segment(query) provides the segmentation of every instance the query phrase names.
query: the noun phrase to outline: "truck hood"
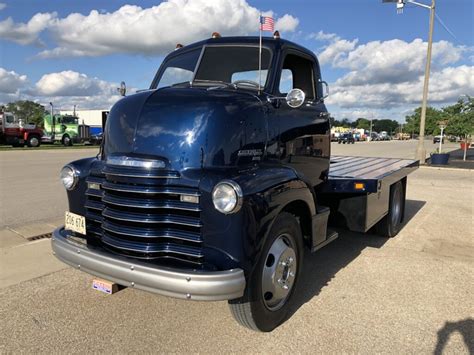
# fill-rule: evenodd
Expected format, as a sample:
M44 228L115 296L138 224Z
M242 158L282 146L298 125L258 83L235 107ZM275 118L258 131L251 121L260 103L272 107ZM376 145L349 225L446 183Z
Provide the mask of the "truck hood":
M223 89L195 88L174 88L170 87L136 94L124 98L115 104L108 117L105 131L104 150L105 157L112 155L132 156L162 160L172 170L182 170L188 168L197 168L239 165L254 157L239 152L258 151L263 153L266 137L266 125L263 116L263 106L259 98L249 92Z

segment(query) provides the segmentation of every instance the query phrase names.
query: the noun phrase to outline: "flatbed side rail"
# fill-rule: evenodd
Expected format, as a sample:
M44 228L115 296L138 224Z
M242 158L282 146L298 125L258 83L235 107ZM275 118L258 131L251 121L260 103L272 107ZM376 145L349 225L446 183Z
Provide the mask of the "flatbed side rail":
M331 159L330 168L327 181L318 188L318 192L329 193L373 193L379 191L382 185L387 183L390 184L402 179L419 167L419 161L407 159L389 158L356 157L344 156L333 156Z

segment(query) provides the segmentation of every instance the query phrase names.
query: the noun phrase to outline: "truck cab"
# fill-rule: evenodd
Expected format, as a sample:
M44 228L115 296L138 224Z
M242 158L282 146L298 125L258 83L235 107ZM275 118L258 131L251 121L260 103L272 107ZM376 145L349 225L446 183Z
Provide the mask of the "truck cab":
M41 143L41 136L43 135L43 131L34 124L27 123L23 120L17 118L12 112L0 111L0 144L10 144L14 147L23 147L25 144L30 147L39 147Z
M270 331L285 321L302 268L304 250L316 251L336 238L338 234L328 226L329 214L351 215L350 203L336 203L346 198L363 197L354 201L360 220L350 221L351 228L366 231L377 222L392 218L389 234L395 235L401 226L404 191L400 182L396 190L398 215L389 204L393 181L387 186L371 181L354 183L353 178L340 175L330 179L330 123L324 100L328 89L322 80L318 61L314 53L294 43L278 38L263 38L260 57L258 37L216 37L186 46L180 46L166 57L152 81L149 89L123 98L113 106L107 120L99 156L72 162L62 169L61 178L67 190L69 205L65 225L54 231L52 246L59 259L81 270L120 284L168 296L191 300L228 300L233 317L242 325L257 331ZM372 188L378 190L382 200L374 210L363 207Z

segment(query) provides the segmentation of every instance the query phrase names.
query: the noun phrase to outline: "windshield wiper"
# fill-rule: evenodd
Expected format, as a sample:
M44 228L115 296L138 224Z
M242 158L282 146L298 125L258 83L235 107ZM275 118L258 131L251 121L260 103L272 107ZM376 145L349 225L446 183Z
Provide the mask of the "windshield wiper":
M171 87L174 87L183 85L188 84L188 85L192 85L190 81L185 81L177 83L171 85Z
M235 84L217 80L210 80L196 79L190 84L192 85L195 83L201 83L213 85L211 84L217 84L218 86L212 88L226 87L229 87L235 89L239 88Z

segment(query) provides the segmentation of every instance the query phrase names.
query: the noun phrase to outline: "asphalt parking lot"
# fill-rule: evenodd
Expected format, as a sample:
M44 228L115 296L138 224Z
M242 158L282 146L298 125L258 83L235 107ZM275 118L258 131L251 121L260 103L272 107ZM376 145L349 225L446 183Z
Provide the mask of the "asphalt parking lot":
M48 239L29 242L18 238L0 247L0 352L146 352L266 353L274 352L323 353L474 353L474 231L473 226L474 172L467 170L441 170L423 167L409 176L407 195L407 222L398 236L393 239L355 233L342 233L339 239L316 253L306 255L303 278L300 283L292 317L272 333L260 334L241 328L233 321L225 302L205 303L176 300L127 288L111 296L90 289L92 277L58 263L51 254ZM351 146L351 154L332 144L333 154L367 155L366 151L377 152L371 155L408 157L414 150L405 142L372 142L378 146L376 150L362 143ZM59 167L72 156L50 155L44 161L54 171L33 175L41 182L56 177ZM54 211L65 208L65 195L57 180L41 187L53 190L59 195ZM1 203L1 215L21 223L21 212ZM41 211L38 218L61 218L62 212ZM2 166L2 184L21 177L12 172L5 174ZM16 187L34 183L34 179L21 175L23 180ZM17 157L10 163L22 170L21 157ZM2 189L2 202L8 192ZM36 216L23 222L37 221Z

